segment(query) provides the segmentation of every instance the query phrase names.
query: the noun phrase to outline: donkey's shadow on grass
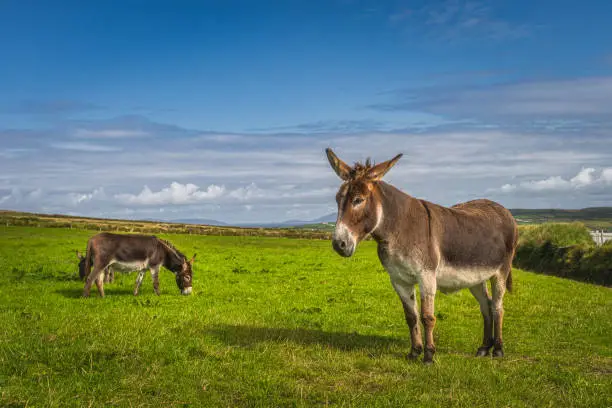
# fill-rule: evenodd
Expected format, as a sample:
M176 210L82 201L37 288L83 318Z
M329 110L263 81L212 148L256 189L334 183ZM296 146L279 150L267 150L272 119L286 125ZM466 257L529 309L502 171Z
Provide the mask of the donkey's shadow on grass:
M271 342L280 344L291 343L302 345L320 345L326 348L331 348L346 351L367 351L370 355L399 354L406 346L407 342L403 339L373 335L366 335L357 333L337 332L330 332L317 329L299 328L283 328L261 327L242 325L218 325L204 329L204 334L215 338L229 346L248 348L256 346L261 343Z
M133 288L123 287L116 287L108 289L109 288L105 287L105 293L106 297L123 296L130 296L134 297ZM77 288L69 288L59 289L54 292L57 293L67 298L82 298L83 290L82 286ZM92 291L89 297L99 297L97 291Z

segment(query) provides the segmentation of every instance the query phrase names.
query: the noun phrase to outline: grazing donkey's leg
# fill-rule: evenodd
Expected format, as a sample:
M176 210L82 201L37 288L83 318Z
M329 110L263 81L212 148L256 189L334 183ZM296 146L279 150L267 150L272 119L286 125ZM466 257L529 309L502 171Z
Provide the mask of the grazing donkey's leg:
M433 357L436 351L433 336L433 331L435 326L436 318L434 312L434 303L437 286L435 274L431 273L423 278L419 283L421 298L421 320L423 324L425 333L425 349L423 361L425 364L429 364L433 363Z
M156 267L151 267L150 269L151 277L152 275L153 285L154 291L156 295L159 295L159 271L160 267L158 266Z
M488 355L490 349L493 345L493 330L492 313L491 309L492 305L492 301L487 289L487 284L486 281L469 289L480 305L480 310L482 314L484 325L484 331L482 344L479 348L476 355L478 357L483 357Z
M503 309L503 298L506 288L506 280L507 274L502 271L499 275L495 276L491 279L492 287L492 294L493 296L492 301L493 305L492 310L493 314L494 334L493 357L504 357L502 331L504 310Z
M105 270L105 277L104 282L106 283L110 283L114 282L114 275L115 277L114 268L113 270L112 266L108 266Z
M393 286L401 300L403 307L406 321L410 330L411 342L411 351L408 355L408 359L415 360L422 353L423 347L422 339L419 324L418 312L416 302L416 290L414 285L404 285L400 283L393 283L392 281Z
M82 296L87 298L90 294L90 290L92 285L95 280L97 286L98 284L97 280L99 275L103 274L103 268L94 265L91 272L90 273L87 278L84 288Z
M134 295L137 296L139 291L140 286L144 278L146 271L146 269L141 269L143 270L139 270L138 273L137 277L134 291Z
M95 282L100 296L103 297L105 297L104 288L104 284L105 274L103 271L98 274L98 275Z

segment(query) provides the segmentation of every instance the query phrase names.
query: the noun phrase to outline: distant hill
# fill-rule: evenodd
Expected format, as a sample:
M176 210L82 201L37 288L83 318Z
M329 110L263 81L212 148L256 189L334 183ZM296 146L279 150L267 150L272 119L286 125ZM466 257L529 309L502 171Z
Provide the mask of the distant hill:
M187 219L176 219L164 222L168 222L186 224L202 225L219 226L229 226L229 224L224 222L212 219L196 218L191 218Z

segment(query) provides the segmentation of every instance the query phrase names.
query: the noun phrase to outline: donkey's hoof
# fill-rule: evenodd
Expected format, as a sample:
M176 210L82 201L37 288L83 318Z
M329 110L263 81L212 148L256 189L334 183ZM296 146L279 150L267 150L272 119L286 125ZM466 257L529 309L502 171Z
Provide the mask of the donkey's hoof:
M419 354L412 352L411 352L406 356L407 360L411 361L415 361L419 358L420 352Z
M433 352L429 350L425 350L424 356L423 358L423 362L425 365L429 365L433 363L433 360L434 352Z
M493 352L493 357L495 358L504 357L504 354L503 349L494 349Z
M414 361L418 359L422 352L422 348L412 348L410 353L407 355L407 359L411 361Z
M487 347L481 347L477 350L476 357L485 357L489 355L489 348Z

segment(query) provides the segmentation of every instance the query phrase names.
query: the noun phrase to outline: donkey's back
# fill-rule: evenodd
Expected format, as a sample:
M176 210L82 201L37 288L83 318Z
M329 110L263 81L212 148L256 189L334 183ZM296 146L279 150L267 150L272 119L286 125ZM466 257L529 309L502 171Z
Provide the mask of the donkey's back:
M431 208L432 227L437 235L441 259L444 263L461 268L497 268L511 262L518 238L518 230L516 222L510 211L496 202L486 199L479 199L458 204L447 208L428 203Z

